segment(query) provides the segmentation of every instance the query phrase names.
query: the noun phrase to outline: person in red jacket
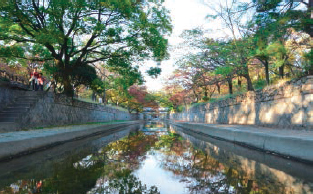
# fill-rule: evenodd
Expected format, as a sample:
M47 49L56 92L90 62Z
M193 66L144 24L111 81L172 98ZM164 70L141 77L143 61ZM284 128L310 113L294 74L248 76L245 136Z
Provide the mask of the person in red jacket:
M32 90L35 91L36 90L37 92L37 81L39 74L37 71L37 68L34 68L33 72L30 73L30 78L31 76L30 81L32 85Z
M42 77L42 73L39 73L37 81L38 85L38 89L41 91L43 91L43 87L45 79Z

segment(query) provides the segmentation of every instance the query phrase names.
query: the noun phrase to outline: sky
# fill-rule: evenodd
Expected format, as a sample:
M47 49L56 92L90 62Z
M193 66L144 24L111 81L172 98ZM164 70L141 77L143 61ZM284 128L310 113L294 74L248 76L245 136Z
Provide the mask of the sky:
M170 16L172 20L173 30L172 34L168 38L170 46L170 60L164 61L161 64L162 72L160 76L156 79L154 79L145 74L144 75L146 81L145 85L147 86L148 91L157 91L162 89L164 80L171 75L175 68L174 64L176 60L183 56L185 54L187 54L188 48L186 48L179 50L172 49L184 40L179 37L184 30L188 30L200 27L205 30L211 30L209 36L213 38L219 38L229 36L231 36L231 32L224 27L221 20L212 20L205 19L207 15L215 13L206 4L214 5L213 4L217 5L221 3L225 6L225 0L165 0L164 5L170 12ZM147 61L142 69L142 73L146 71L145 67L149 67L155 65L156 63L152 61ZM251 2L251 0L240 0L240 2ZM227 0L228 2L231 0Z
M163 86L162 81L166 78L171 75L175 68L174 67L175 59L179 58L184 52L172 49L171 49L177 45L183 40L179 37L183 30L192 29L201 26L207 25L209 23L204 19L209 12L209 8L206 6L200 3L200 0L166 0L163 5L170 11L170 15L172 20L173 27L173 31L170 37L168 37L169 42L170 46L170 52L171 57L170 60L164 61L161 63L162 73L158 78L154 79L146 75L145 76L146 84L148 91L154 91L161 90ZM147 61L142 69L144 71L147 66L155 65L156 63L152 61Z

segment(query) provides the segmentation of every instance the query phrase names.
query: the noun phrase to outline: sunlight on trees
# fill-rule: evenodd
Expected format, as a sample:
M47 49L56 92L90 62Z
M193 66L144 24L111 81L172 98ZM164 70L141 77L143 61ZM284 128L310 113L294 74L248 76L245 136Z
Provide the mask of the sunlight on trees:
M63 93L69 96L74 96L74 87L81 85L91 86L97 77L96 71L92 65L96 62L104 62L113 71L124 75L127 73L136 73L140 78L141 74L134 62L145 59L152 59L158 61L168 58L168 54L167 50L168 44L167 40L162 36L167 35L171 32L171 25L167 10L159 3L153 2L131 1L126 0L124 1L94 2L72 1L11 1L3 2L0 7L1 18L0 19L0 57L6 59L38 61L46 62L44 68L60 85ZM155 75L161 72L155 70L151 70L151 75Z
M201 2L211 10L207 17L211 22L217 20L222 23L224 31L227 35L225 37L213 38L215 26L210 29L197 28L188 30L182 33L181 37L185 40L179 47L188 47L191 52L175 62L177 69L172 76L167 82L167 88L175 88L175 90L167 90L167 93L170 97L175 105L175 111L183 110L179 106L189 106L190 104L203 102L214 101L219 98L235 95L247 91L253 91L274 83L280 79L292 79L307 75L312 75L313 64L312 63L312 30L311 16L312 0L307 3L303 1L298 2L288 1L258 1L250 2L237 0L217 1L208 1L204 0Z

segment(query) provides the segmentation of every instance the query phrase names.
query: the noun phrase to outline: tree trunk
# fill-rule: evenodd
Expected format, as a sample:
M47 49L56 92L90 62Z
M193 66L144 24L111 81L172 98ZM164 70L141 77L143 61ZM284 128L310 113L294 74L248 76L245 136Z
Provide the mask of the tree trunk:
M233 86L232 83L232 79L230 78L228 79L227 79L229 90L229 94L233 94L233 88L232 90Z
M265 73L267 86L268 85L270 84L269 75L269 66L268 61L265 61L263 64L265 68Z
M96 101L96 95L94 91L92 91L92 96L91 97L92 101Z
M241 89L242 83L239 77L238 78L238 85Z
M195 90L193 90L193 92L196 98L196 102L197 104L199 100L198 95L197 95Z
M248 73L243 75L242 76L246 78L247 82L247 91L254 91L253 85L250 77Z
M220 87L219 83L216 84L218 92L220 95Z
M283 64L280 68L279 66L279 74L282 79L284 78L284 66Z
M204 97L207 98L208 96L208 92L206 88L204 90Z
M102 99L103 97L102 101L105 106L106 102L106 95L105 88L103 94Z
M64 93L66 96L73 97L74 93L73 87L69 79L69 76L65 75L64 74L63 79Z
M64 91L63 92L66 96L71 97L75 96L74 95L74 89L70 80L70 72L67 68L66 70L66 66L63 62L61 58L60 60L56 60L56 64L55 64L60 70L61 68L62 74L62 83L64 87Z
M250 91L254 91L253 85L251 79L249 75L246 79L247 79L247 90Z
M265 59L265 60L258 59L263 65L265 68L265 70L266 82L268 86L270 84L269 73L269 65L268 60Z

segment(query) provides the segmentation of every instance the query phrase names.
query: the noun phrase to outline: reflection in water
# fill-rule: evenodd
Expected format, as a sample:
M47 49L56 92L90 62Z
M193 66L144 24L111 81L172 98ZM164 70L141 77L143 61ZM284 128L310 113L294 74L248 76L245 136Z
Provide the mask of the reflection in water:
M41 189L42 185L42 181L28 180L20 180L15 183L13 183L8 187L7 187L2 191L0 193L31 193L33 194L37 193L41 193L42 191Z
M312 193L312 177L304 177L298 178L266 164L257 162L259 155L264 158L263 154L240 147L234 149L232 144L210 139L205 139L196 135L187 135L184 131L170 127L163 123L157 122L151 122L142 127L134 128L123 138L116 141L111 138L110 143L103 144L100 140L105 137L91 139L88 144L82 144L79 153L67 153L63 158L44 160L43 165L43 170L52 173L28 173L24 174L19 169L16 179L0 189L0 193L86 193L90 194L103 193L178 193L238 193L242 194L259 193ZM305 166L304 170L312 171L312 166ZM291 174L298 169L289 170ZM287 164L296 168L296 164ZM93 148L86 151L82 151L86 148ZM248 157L243 155L250 153ZM231 148L232 152L226 151ZM276 158L275 163L280 160ZM38 165L29 169L39 167Z

